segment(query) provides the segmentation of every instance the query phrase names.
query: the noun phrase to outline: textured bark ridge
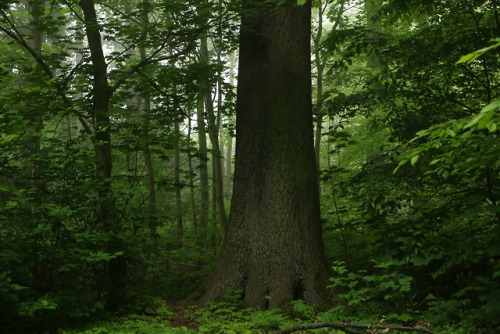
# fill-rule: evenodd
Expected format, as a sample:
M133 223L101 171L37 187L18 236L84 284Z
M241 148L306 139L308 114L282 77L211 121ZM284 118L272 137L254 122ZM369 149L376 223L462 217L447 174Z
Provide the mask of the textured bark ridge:
M281 8L268 8L266 2L244 1L244 12L241 29L236 135L236 158L233 199L227 237L224 242L220 257L207 282L202 301L217 300L229 290L242 289L244 304L261 309L280 307L293 299L301 299L312 304L319 304L324 298L327 273L324 259L320 220L318 187L312 128L310 44L310 5L299 6L291 5Z

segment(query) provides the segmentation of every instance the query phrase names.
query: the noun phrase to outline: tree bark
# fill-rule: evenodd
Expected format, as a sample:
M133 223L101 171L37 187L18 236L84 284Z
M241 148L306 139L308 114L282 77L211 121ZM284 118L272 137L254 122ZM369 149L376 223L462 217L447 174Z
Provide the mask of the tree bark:
M206 133L206 128L204 118L204 102L202 98L198 99L197 114L197 126L198 132L199 154L199 162L200 206L199 224L202 229L208 226L209 206L209 192L208 169L208 163Z
M236 159L231 216L227 236L223 243L221 254L206 283L202 301L218 300L228 290L241 289L244 304L260 309L280 307L294 299L301 299L311 304L321 303L326 294L324 288L327 283L327 272L325 264L320 221L319 199L312 126L310 42L310 2L303 6L291 4L278 8L265 1L244 0L240 42L239 82L237 96Z
M157 227L158 222L157 219L157 211L156 188L155 174L151 152L149 143L145 142L143 147L144 161L147 177L147 181L148 197L147 201L148 205L149 217L148 225L151 238L156 242L158 238ZM144 131L145 133L149 132L150 102L149 94L143 94L143 100L141 104L144 113Z
M112 93L108 81L107 65L104 55L94 1L90 0L81 0L80 5L84 14L86 34L90 51L93 75L93 110L95 121L95 131L96 144L94 145L97 163L97 177L100 182L99 197L101 205L100 210L100 217L104 230L109 233L109 239L107 247L107 251L112 254L123 250L123 242L118 236L120 226L116 203L112 189L112 165L111 142L111 124L109 114L109 106ZM123 305L125 292L127 271L125 257L119 254L108 262L108 294L106 307L110 310L116 310Z
M194 176L195 174L193 168L191 145L192 120L189 116L188 121L187 144L187 149L188 153L187 158L188 158L189 180L189 184L191 199L192 216L193 220L193 225L198 229L197 209L195 196L194 185Z
M233 145L233 134L228 130L228 140L226 154L226 176L225 181L226 183L224 187L225 191L225 197L230 198L232 193L232 182L233 176L232 167ZM230 54L230 58L229 82L232 88L234 83L235 76L233 70L236 65L234 54Z
M224 185L225 193L225 197L229 198L231 196L232 178L232 147L233 145L232 140L232 136L228 135L227 143L226 158L226 170L225 187Z
M176 228L177 248L183 248L183 238L184 232L182 210L181 186L180 177L180 146L181 134L179 126L179 122L177 119L174 124L174 130L176 134L176 142L174 152L174 178L175 188L176 210Z

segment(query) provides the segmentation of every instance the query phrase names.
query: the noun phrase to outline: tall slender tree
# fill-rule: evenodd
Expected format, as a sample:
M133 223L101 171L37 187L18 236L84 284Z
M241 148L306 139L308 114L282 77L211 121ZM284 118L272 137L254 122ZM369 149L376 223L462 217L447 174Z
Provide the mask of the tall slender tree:
M188 180L190 192L190 202L192 210L192 222L195 227L199 227L198 222L196 199L194 185L194 177L195 175L193 167L193 159L191 143L192 123L192 119L188 116L187 123L187 133L186 137L187 147L188 171L189 171Z
M95 151L97 160L97 175L101 184L99 194L101 204L100 213L103 226L106 231L110 232L110 241L107 250L112 254L122 251L121 240L118 236L120 226L115 197L112 193L112 176L111 125L109 112L112 89L108 82L108 71L103 49L94 0L81 0L80 5L83 11L85 22L85 29L90 52L93 74L93 96L92 100L96 131L95 135L96 139ZM112 310L119 308L123 301L127 270L125 258L122 254L111 259L108 266L108 294L107 307Z
M41 145L40 138L40 134L43 128L42 119L39 111L35 110L29 110L29 107L23 107L26 113L30 113L34 115L27 133L29 134L24 139L26 153L30 156L31 162L27 173L27 177L30 182L31 187L35 189L39 186L37 154L39 154ZM45 1L41 0L25 0L23 2L30 19L26 32L27 37L26 42L28 46L37 53L41 54L44 35L40 25L41 19L45 6ZM33 61L27 63L24 69L24 73L28 73L23 79L23 87L27 89L36 84L34 81L42 72L40 65Z
M208 162L207 147L206 128L204 112L204 102L203 95L198 99L197 108L197 128L198 132L199 154L199 174L200 196L200 205L199 224L202 228L208 226L209 206L209 193Z
M312 37L314 49L313 51L314 59L314 64L316 71L316 110L315 149L315 154L317 167L320 168L320 152L323 122L322 104L323 84L324 71L326 64L326 57L322 57L320 46L321 40L323 36L323 18L328 7L328 0L324 4L322 0L319 0L318 6L317 29Z
M246 304L261 309L274 308L295 299L302 299L309 303L319 303L324 295L322 290L326 284L326 268L324 260L319 205L319 199L312 126L310 41L311 13L310 1L301 6L292 3L278 4L273 2L244 0L240 41L239 82L237 94L236 157L233 198L227 236L224 240L220 256L208 280L202 300L207 301L219 298L228 290L239 289L243 290L242 299Z
M157 211L156 188L155 173L151 151L150 144L147 140L143 145L144 162L147 176L148 202L148 210L150 214L149 223L149 228L151 236L155 241L157 238L157 219L156 217ZM143 130L146 138L150 130L151 106L151 95L147 88L141 93L141 99L140 108L144 117ZM149 0L142 0L141 20L143 28L142 34L146 37L149 27L149 17L150 5ZM140 57L141 61L145 61L147 56L146 47L142 45L139 48Z
M227 222L224 199L224 192L222 160L219 139L219 125L218 118L214 109L214 103L212 91L214 86L208 80L202 84L205 112L204 117L207 122L207 131L210 139L212 152L213 196L212 202L214 218L217 217L222 231L222 236L226 235L227 226ZM210 57L208 45L208 30L200 37L200 62L206 66L210 65ZM199 10L202 22L201 26L207 28L209 20L208 1L204 1L203 5ZM218 97L221 98L221 92L219 91Z

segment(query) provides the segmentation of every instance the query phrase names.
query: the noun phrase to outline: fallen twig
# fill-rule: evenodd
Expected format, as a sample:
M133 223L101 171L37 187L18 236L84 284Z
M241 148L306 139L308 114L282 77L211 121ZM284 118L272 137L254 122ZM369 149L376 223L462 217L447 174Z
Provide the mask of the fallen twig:
M329 327L330 328L334 328L343 331L347 333L353 333L350 329L356 329L375 330L380 329L385 331L383 332L388 332L394 330L419 332L431 334L437 334L430 330L423 328L410 327L392 326L383 325L365 324L350 323L332 322L321 322L319 323L311 323L301 324L293 326L270 333L273 334L286 334L295 332L301 330L316 329Z

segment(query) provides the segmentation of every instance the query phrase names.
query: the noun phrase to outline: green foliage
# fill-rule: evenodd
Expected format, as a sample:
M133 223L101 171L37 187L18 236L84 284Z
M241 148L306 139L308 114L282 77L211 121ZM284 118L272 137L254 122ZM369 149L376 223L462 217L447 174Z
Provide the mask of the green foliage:
M255 312L250 309L245 309L239 310L233 307L228 307L228 305L222 304L218 305L214 304L206 308L193 313L196 321L202 323L198 330L203 333L252 333L258 330L276 328L282 321L281 317L274 311L259 311Z
M299 321L312 321L316 318L310 313L311 307L306 305L301 301L295 301L292 305L296 312L306 316L300 320L291 315L283 313L280 309L258 311L247 308L241 308L237 299L240 291L228 291L226 302L212 303L200 308L192 306L183 311L183 316L192 321L191 326L197 329L189 328L184 326L174 327L175 317L180 315L172 312L165 307L163 311L156 309L155 315L131 315L113 318L109 320L91 324L79 329L58 330L60 334L87 334L110 333L140 333L144 334L163 333L179 334L184 333L203 333L222 334L226 333L237 334L268 333L283 327L288 327Z
M495 309L500 283L497 275L498 259L495 245L499 243L498 232L499 152L498 143L498 39L492 39L498 32L494 11L487 1L478 1L462 7L458 2L435 1L427 2L393 0L384 2L376 17L378 24L377 31L369 30L365 19L343 19L349 23L328 37L324 45L334 54L324 107L328 114L330 128L325 139L322 181L326 244L331 259L335 262L332 284L339 292L338 306L319 316L330 320L391 318L395 321L413 323L421 318L446 332L491 332L498 324L498 313ZM377 67L367 68L367 55L378 58ZM495 42L484 49L489 40Z
M296 317L297 318L307 320L307 319L311 319L315 316L317 312L315 308L312 306L304 303L304 301L299 299L300 300L295 300L291 302L292 308L293 309L292 316Z
M174 297L186 296L198 287L216 253L217 232L214 227L206 230L195 229L195 207L172 209L172 196L181 187L184 204L191 199L189 190L197 191L197 181L187 190L188 179L196 180L195 162L187 168L187 154L183 156L180 184L174 182L169 162L175 146L190 147L189 159L197 159L196 143L173 130L173 123L184 121L186 110L194 110L201 81L215 85L226 68L223 60L233 48L236 25L222 17L230 11L231 4L198 4L168 1L109 2L97 8L108 65L108 79L113 88L109 111L110 125L101 130L110 132L113 167L111 179L102 180L95 161L100 159L96 149L103 143L95 142L96 119L92 81L94 74L89 50L85 45L81 9L77 3L54 1L33 1L39 7L17 2L2 2L0 24L0 209L0 308L7 310L0 315L0 332L13 333L40 332L87 321L104 312L112 283L109 274L116 259L126 259L128 276L121 292L128 302L118 305L124 310L141 311L149 304L151 296ZM216 41L220 58L211 66L201 66L195 60L194 45L200 34L200 12L209 13L211 26L216 20L221 36ZM157 197L156 211L148 204L147 174L143 171L146 150L150 153L156 180L154 186ZM227 103L218 107L226 118L232 114L233 87L223 83L218 94L224 93ZM185 216L184 248L176 249L179 242L172 218L177 213ZM106 218L110 203L116 203L115 221L119 229L110 229ZM151 100L151 109L147 115L143 108L146 93ZM157 226L157 238L150 235L150 221ZM37 32L43 42L41 48L33 44ZM198 241L209 236L215 242L202 245ZM148 60L138 56L141 48Z
M377 316L381 317L385 317L393 322L407 322L415 319L414 309L415 305L413 300L414 292L412 285L413 277L398 272L399 266L402 264L394 261L389 261L377 264L373 268L374 274L368 274L366 270L359 270L354 272L347 269L344 262L337 262L332 268L335 275L329 280L333 283L329 287L335 289L338 293L336 302L340 305L334 310L344 316L354 316L359 319L373 319Z
M173 328L168 320L168 317L161 315L155 317L139 315L132 315L114 319L111 321L105 321L95 324L88 329L68 330L61 330L57 333L64 334L100 334L109 333L132 334L182 334L195 333L196 331L183 327Z

